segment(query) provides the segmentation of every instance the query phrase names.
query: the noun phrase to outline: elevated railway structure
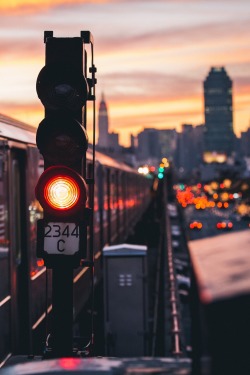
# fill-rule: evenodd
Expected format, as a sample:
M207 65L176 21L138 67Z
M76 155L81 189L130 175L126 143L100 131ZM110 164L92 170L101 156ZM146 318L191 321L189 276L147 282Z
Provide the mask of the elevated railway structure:
M90 357L82 358L82 355L87 356L85 351L71 358L44 359L42 354L16 352L2 363L0 373L4 375L17 372L28 373L81 372L79 373L101 371L112 373L145 372L149 373L162 372L172 374L215 375L223 373L230 374L240 373L247 374L249 363L248 346L249 328L249 252L249 230L227 233L217 236L187 242L183 221L182 212L172 196L167 193L167 174L165 179L155 184L155 190L151 191L151 200L134 229L124 240L128 243L148 246L148 276L147 280L149 301L149 318L147 336L147 360L143 357L96 358L104 355L105 336L102 325L98 319L102 320L102 294L96 292L96 298L100 298L95 307L95 311L98 315L95 336L101 338L97 344L96 355L92 353Z

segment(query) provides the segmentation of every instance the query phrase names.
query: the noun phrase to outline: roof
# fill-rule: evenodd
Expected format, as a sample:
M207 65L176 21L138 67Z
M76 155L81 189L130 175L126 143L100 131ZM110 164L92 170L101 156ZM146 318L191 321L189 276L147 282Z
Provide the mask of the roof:
M36 142L36 129L33 127L24 123L4 115L0 114L0 136L14 140L20 141L22 142L35 144Z
M118 244L120 245L106 246L103 249L103 255L106 256L142 256L146 255L147 250L147 246L140 245L126 244Z
M188 245L193 266L197 282L201 302L206 303L210 303L219 300L233 298L242 295L250 294L250 231L247 230L240 231L199 240L190 241Z
M134 173L138 174L137 170L120 161L116 161L118 160L112 158L109 156L98 151L95 151L96 156L96 160L102 165L119 169L125 171ZM92 149L89 149L87 152L87 157L90 161L92 158Z

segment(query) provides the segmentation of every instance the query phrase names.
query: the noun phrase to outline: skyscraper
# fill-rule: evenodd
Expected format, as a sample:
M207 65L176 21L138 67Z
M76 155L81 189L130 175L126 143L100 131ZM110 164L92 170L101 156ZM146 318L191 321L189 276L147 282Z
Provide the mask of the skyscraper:
M151 160L152 163L154 160L158 162L161 156L159 142L159 132L157 129L151 128L144 128L144 130L138 134L138 152L137 156L140 161L142 161L146 162L147 160Z
M175 155L177 144L177 139L178 135L176 129L160 129L159 128L158 133L160 152L161 157L166 157L171 160L173 160Z
M228 156L232 154L234 145L233 118L232 95L232 82L224 67L212 67L204 82L204 93L205 115L205 128L204 139L205 153L209 154L214 153L220 155L224 154L224 155Z
M196 155L195 156L194 134L194 129L192 125L190 124L183 124L182 127L182 132L178 134L177 166L179 167L179 171L181 170L182 172L182 176L189 177L193 169L195 164L194 162Z
M241 146L241 152L243 156L250 157L250 126L245 132L241 132L241 138L240 142Z
M102 147L103 148L108 148L109 146L109 134L108 129L109 131L108 115L107 106L104 98L104 94L102 94L102 95L99 107L98 122L99 135L98 140L98 146Z

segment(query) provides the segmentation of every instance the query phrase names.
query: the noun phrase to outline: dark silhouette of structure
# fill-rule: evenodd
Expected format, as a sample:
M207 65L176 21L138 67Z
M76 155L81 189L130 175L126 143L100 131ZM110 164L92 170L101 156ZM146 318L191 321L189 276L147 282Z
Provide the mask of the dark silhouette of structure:
M204 82L204 93L205 115L205 152L212 153L225 154L226 156L230 156L234 150L234 140L235 136L233 130L233 115L232 92L232 81L228 75L224 67L212 67Z
M104 96L103 92L102 95L101 100L99 105L98 122L99 135L98 139L98 143L97 145L100 150L105 152L115 152L119 151L120 148L119 143L119 137L118 133L113 132L109 133L109 121L107 105Z

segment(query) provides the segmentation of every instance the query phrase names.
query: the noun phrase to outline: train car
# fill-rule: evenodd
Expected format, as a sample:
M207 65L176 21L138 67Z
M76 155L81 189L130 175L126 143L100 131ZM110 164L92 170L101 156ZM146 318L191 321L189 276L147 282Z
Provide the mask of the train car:
M0 368L12 354L34 353L34 338L36 334L45 324L46 318L52 309L51 298L51 271L46 269L42 260L36 257L36 232L37 220L43 217L42 209L35 197L35 186L43 169L43 160L35 144L36 130L32 127L4 115L0 115L0 280L0 329L1 333L0 346ZM94 237L95 283L99 282L102 276L102 249L105 245L123 242L148 205L150 198L150 181L138 174L134 169L103 154L96 152L94 203ZM74 270L74 316L77 316L89 297L91 279L89 275L90 269L86 266ZM91 148L87 153L87 175L93 169L92 162L92 153Z

